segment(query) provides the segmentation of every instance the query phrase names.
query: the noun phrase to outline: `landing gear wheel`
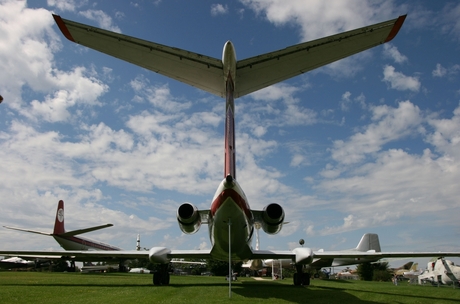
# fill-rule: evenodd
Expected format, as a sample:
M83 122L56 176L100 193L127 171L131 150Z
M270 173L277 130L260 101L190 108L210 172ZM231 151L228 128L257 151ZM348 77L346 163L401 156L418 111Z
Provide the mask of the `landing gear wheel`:
M307 286L311 285L310 284L310 274L308 273L303 273L303 276L302 285Z
M167 272L162 276L161 281L161 285L169 285L170 279L170 274Z
M300 285L299 278L298 279L299 275L298 273L294 273L293 280L295 286L299 286Z
M164 285L162 286L169 285L170 279L170 275L168 271L169 267L169 264L163 264L158 267L159 268L153 275L153 283L155 286Z

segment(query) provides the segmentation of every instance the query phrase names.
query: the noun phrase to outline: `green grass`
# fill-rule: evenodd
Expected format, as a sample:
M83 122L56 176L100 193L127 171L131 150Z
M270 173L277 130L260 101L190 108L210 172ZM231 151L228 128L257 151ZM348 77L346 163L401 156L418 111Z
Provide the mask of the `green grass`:
M405 283L395 286L390 283L377 282L322 280L312 280L312 285L308 287L301 287L293 286L291 280L277 281L257 281L251 278L239 278L238 282L233 282L232 299L228 299L228 284L223 277L177 276L171 276L171 285L163 287L152 286L152 276L144 274L121 274L117 273L99 274L64 273L0 272L0 303L136 303L238 303L242 302L253 303L405 303L460 303L460 289L448 287L416 286Z

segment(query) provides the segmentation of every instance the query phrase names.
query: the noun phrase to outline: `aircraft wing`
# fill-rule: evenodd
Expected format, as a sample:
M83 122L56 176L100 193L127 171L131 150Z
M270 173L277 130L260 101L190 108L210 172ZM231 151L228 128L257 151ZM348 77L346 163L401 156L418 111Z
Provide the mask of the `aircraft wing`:
M60 236L72 236L89 232L113 226L114 225L109 223L107 224L101 225L93 227L76 230L70 231L64 233L59 235Z
M404 21L407 15L403 15L398 18L384 22L349 31L323 38L295 45L284 49L242 60L237 62L236 71L235 98L242 96L309 71L368 49L392 40L396 36Z
M397 258L436 257L460 257L460 252L371 252L373 251L365 252L348 252L332 251L330 252L320 252L318 253L314 252L314 258L322 258L326 259L337 258L390 258Z
M253 251L252 259L292 259L293 262L298 263L312 265L312 266L319 265L321 260L331 261L334 259L346 258L351 259L363 259L365 258L374 260L378 260L384 258L403 258L410 257L408 258L423 257L460 257L460 252L376 252L372 250L366 252L356 251L331 251L327 252L321 251L314 251L306 247L296 248L291 251L283 251L261 250Z
M0 251L0 256L15 256L23 258L59 258L77 261L119 261L124 260L149 258L153 249L157 257L158 257L166 262L173 259L187 258L204 259L211 259L210 250L172 250L162 247L154 247L149 251L124 250L118 251L98 251L94 250L82 251L76 251L72 250L64 251L47 251L25 250L4 251Z
M223 74L223 68L221 60L188 51L159 44L98 28L64 19L54 14L53 16L58 26L65 37L71 41L123 60L134 64L155 72L199 88L219 96L224 97L225 85Z
M50 236L53 234L44 232L33 230L20 228L8 226L2 226L5 228L13 230L21 231L26 232L39 234L44 235Z

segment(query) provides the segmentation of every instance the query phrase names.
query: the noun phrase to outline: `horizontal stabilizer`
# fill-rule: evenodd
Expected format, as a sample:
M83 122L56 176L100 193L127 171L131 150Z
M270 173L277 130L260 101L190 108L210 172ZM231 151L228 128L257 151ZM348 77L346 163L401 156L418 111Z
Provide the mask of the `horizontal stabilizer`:
M403 23L406 17L405 15L395 19L338 34L288 47L274 52L264 54L243 60L237 62L236 73L235 97L240 97L285 80L363 51L384 43L389 41L395 37Z
M38 231L27 229L20 228L7 226L3 226L3 227L8 229L20 231L32 233L44 235L50 236L53 234L49 233Z
M296 45L236 62L236 68L234 98L238 98L277 83L371 48L389 41L395 37L407 16L403 15L398 18L353 30ZM181 49L167 46L64 19L57 15L52 15L63 35L71 41L134 64L155 72L201 89L221 97L225 97L226 91L224 69L222 60Z
M58 235L63 236L73 236L86 233L97 230L113 226L114 225L109 223L102 225L93 227L82 229L70 231L60 234Z
M159 44L113 32L68 20L64 19L54 14L53 16L58 26L65 37L71 41L142 67L168 77L193 86L219 96L223 97L225 91L222 60L184 50Z

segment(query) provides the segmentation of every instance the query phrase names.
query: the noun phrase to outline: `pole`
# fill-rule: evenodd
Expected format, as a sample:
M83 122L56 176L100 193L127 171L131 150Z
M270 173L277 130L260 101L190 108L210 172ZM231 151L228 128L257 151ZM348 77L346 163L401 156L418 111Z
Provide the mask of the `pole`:
M232 273L231 256L231 220L229 217L228 223L229 239L229 275L228 280L229 278L229 298L233 297L232 296L231 287L232 277Z

